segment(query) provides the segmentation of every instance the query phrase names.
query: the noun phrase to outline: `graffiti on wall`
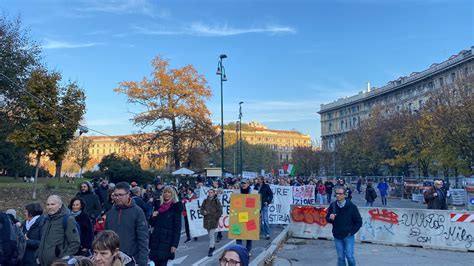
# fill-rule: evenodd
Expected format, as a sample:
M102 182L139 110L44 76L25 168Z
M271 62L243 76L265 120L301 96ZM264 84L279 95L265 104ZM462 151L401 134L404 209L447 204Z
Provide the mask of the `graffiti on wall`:
M371 220L377 220L391 224L398 224L398 214L397 214L394 212L386 209L382 209L381 211L377 208L378 209L373 209L369 210L369 215L370 213Z
M297 206L292 209L292 211L291 215L294 222L298 223L303 222L301 223L312 224L317 224L321 226L326 226L327 224L326 217L327 213L327 209L325 208L309 206Z

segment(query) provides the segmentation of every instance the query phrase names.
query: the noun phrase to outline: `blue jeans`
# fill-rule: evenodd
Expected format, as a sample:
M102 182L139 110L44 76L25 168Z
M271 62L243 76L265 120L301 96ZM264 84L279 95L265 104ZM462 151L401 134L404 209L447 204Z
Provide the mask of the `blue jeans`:
M270 235L270 231L268 213L268 206L263 206L261 212L261 230L262 230L261 234L266 235L264 236Z
M252 248L252 240L246 240L246 248L248 252L250 252ZM242 244L243 240L236 240L236 244L242 246Z
M355 239L353 235L352 236L348 236L343 239L341 239L335 238L335 242L336 250L338 258L338 266L346 266L346 262L345 260L347 257L348 265L351 266L355 266L356 264L354 253L354 243Z

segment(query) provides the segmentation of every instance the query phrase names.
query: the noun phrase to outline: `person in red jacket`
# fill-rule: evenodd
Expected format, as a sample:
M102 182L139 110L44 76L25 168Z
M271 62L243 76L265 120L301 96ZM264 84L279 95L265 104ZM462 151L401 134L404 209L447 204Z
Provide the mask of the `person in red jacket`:
M189 222L186 211L186 203L190 202L198 198L196 196L194 193L194 189L190 187L187 187L186 190L186 195L182 198L183 210L182 215L184 216L185 226L185 230L187 238L185 242L183 243L187 243L191 241L191 238L189 226ZM194 240L197 241L197 237L194 237Z

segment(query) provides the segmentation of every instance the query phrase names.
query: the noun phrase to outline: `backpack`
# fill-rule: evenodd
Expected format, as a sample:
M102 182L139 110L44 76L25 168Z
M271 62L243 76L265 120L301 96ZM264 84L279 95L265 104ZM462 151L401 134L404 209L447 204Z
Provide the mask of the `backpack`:
M62 222L64 233L64 238L66 238L67 220L68 222L69 217L71 217L71 215L70 214L66 214L63 218ZM81 233L80 226L74 218L74 223L75 223L78 234L81 235ZM81 242L81 246L82 248L82 244Z
M7 264L15 265L20 264L23 259L26 247L26 241L25 236L21 229L17 225L13 224L8 215L4 213L0 213L0 265Z

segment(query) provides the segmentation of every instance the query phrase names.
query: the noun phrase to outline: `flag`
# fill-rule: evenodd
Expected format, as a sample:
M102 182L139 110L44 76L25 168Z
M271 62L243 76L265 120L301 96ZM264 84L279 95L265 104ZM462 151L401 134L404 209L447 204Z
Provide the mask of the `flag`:
M288 173L290 176L294 176L296 173L296 167L292 164L284 164L283 167L284 171Z

